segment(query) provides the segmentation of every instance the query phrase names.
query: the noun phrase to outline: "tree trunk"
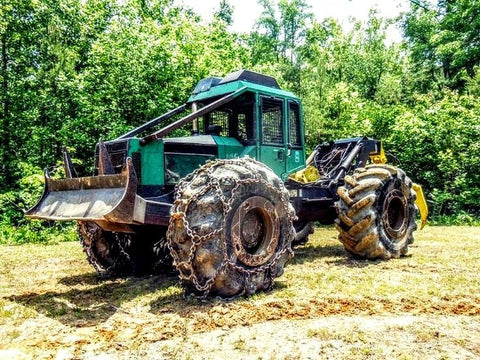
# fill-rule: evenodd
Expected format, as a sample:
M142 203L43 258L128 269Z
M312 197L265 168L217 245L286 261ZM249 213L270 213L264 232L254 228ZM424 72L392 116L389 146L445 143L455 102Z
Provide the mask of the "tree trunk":
M1 40L2 64L1 69L2 85L2 99L3 107L0 112L0 166L4 175L3 184L10 184L11 176L10 172L5 170L9 163L9 126L9 102L10 102L8 94L8 59L6 39L6 35L4 34Z

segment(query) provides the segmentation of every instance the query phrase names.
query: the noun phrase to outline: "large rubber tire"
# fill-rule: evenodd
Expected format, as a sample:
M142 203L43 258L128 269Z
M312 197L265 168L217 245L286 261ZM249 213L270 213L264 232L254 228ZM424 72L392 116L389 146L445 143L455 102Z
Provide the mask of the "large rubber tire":
M262 290L270 290L273 286L273 280L282 274L285 263L293 256L291 245L294 235L292 222L295 217L295 212L289 201L289 195L282 181L266 166L250 158L210 161L179 182L176 191L176 199L171 211L171 217L167 237L174 263L186 288L186 292L200 296L217 296L228 298L243 295L249 295Z
M363 168L358 168L352 176L345 176L345 185L338 189L339 200L336 204L338 217L335 221L335 226L339 233L339 239L349 253L362 258L375 259L382 259L397 258L408 253L408 245L413 242L413 232L417 229L416 220L417 210L415 204L416 195L412 188L412 183L402 170L389 165L373 164Z
M78 231L81 243L89 261L99 275L106 277L131 276L140 276L152 274L157 274L171 271L172 267L172 261L166 241L166 228L158 228L156 236L150 234L131 234L106 231L93 222L78 222Z

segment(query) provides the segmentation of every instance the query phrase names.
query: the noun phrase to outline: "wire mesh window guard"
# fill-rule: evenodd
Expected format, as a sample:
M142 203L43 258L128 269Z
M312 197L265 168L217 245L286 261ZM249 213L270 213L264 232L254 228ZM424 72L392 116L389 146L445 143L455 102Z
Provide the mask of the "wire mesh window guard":
M298 147L302 145L301 142L300 123L300 119L299 104L295 102L289 102L289 114L288 118L289 122L289 137L290 135L289 141L292 146L296 146Z
M280 100L269 98L261 97L262 113L262 144L283 145L284 143L283 120L283 102Z
M206 132L210 134L224 136L228 136L228 132L229 128L228 124L229 116L228 112L224 111L213 111L208 114L208 124Z
M205 134L226 136L235 138L244 144L249 144L255 141L254 106L254 93L247 93L242 95L235 101L227 104L205 115L201 128L203 128Z

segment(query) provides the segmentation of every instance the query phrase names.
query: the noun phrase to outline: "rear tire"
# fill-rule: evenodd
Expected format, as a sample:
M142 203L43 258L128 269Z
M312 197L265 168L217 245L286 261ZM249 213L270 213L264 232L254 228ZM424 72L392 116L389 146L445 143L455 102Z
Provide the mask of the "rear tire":
M105 277L134 276L139 276L169 272L172 270L172 261L166 241L166 228L158 228L154 235L151 231L144 234L133 234L112 232L104 230L94 222L78 222L78 231L81 243L89 261L99 275Z
M412 188L412 183L402 170L389 165L376 164L356 169L353 175L345 177L345 185L338 188L339 200L336 204L338 217L335 221L335 226L339 233L339 239L349 253L362 258L375 259L382 259L397 258L408 253L408 245L413 242L413 232L417 229L416 220L417 210L415 206L416 195Z
M82 246L89 262L100 276L104 277L108 277L130 275L133 273L134 263L131 255L132 249L132 241L131 234L117 233L106 231L93 222L78 222L77 228Z
M209 162L179 182L177 186L176 199L172 208L168 234L168 243L177 269L183 282L189 292L202 296L214 295L226 298L242 295L249 295L262 290L270 290L273 286L273 280L282 274L285 263L293 256L291 245L294 235L292 221L295 216L293 207L289 204L289 195L282 182L268 167L254 160L247 159L221 160Z

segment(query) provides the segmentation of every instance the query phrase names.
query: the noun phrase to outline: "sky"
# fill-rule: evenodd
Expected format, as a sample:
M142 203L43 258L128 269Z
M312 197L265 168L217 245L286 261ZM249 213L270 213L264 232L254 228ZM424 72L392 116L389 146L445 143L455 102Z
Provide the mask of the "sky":
M350 31L352 22L350 18L355 17L357 20L364 21L368 18L368 13L370 9L374 8L378 10L380 16L387 18L391 18L409 9L409 0L305 0L311 7L311 11L315 16L318 21L328 17L332 17L338 20L345 30ZM250 32L255 21L259 16L262 9L257 3L257 0L230 0L228 1L234 8L232 31L238 32ZM182 3L192 8L207 21L211 20L214 12L219 9L220 0L177 0L177 2ZM401 40L401 35L399 29L392 27L388 30L387 38L389 42Z

